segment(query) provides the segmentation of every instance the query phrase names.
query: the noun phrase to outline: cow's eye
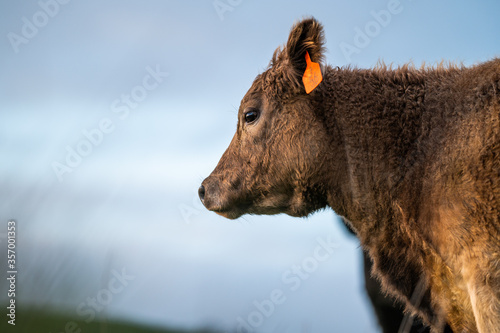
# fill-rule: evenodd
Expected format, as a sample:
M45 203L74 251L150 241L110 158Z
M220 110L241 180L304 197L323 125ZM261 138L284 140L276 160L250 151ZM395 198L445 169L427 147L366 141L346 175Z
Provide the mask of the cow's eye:
M255 109L252 108L252 109L245 110L244 117L246 123L251 123L257 120L259 116L260 113L259 110Z

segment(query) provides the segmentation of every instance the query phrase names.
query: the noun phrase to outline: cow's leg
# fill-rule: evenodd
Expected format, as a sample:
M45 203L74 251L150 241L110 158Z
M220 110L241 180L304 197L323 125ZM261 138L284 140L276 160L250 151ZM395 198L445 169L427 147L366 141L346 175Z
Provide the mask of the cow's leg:
M430 328L425 326L418 317L411 316L410 314L405 315L403 312L403 306L392 297L383 292L381 284L371 273L373 264L367 253L363 250L364 260L365 286L379 323L384 333L430 333Z
M476 280L475 282L469 282L467 286L474 314L477 327L480 333L500 333L500 301L499 297L500 293L500 280L494 281L488 281L488 277L483 277L481 282Z
M468 261L463 264L464 277L467 285L467 290L475 319L476 325L480 333L500 333L500 255L494 246L490 244L474 251L475 254Z

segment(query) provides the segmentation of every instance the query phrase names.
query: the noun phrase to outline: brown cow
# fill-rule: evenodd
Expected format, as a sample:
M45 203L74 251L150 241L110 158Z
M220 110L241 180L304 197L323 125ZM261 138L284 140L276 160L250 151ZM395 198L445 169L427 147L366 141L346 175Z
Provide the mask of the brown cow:
M267 70L257 77L240 104L236 134L212 174L202 182L199 193L206 208L233 220L244 214L288 214L292 216L304 216L328 206L348 221L373 261L372 273L378 277L386 291L401 300L409 311L419 315L435 332L442 332L447 323L454 332L500 333L500 58L468 68L454 66L416 69L408 65L395 69L382 66L369 70L331 67L323 64L324 39L322 26L311 17L298 23L292 28L287 44L277 49ZM306 70L306 52L312 61L321 64L322 82L307 95L302 78Z

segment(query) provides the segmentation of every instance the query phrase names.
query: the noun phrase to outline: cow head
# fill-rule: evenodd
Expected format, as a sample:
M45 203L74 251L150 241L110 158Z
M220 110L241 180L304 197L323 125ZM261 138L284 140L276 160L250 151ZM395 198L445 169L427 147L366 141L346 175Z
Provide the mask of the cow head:
M282 48L276 50L267 70L256 77L251 87L242 100L239 108L237 130L230 144L212 173L202 183L199 189L199 196L206 208L230 219L234 219L244 214L269 214L286 213L293 216L305 216L313 211L326 206L325 180L322 173L323 165L328 162L322 158L322 153L328 145L325 126L318 111L321 106L324 93L323 82L311 94L306 93L302 79L306 66L306 51L313 62L322 63L324 38L322 26L315 20L311 18L298 23L292 28L287 44Z

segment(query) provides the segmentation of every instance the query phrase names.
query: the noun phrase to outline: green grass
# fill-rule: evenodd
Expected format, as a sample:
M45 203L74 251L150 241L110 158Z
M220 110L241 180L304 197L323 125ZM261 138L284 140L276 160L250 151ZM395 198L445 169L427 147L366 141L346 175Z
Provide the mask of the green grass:
M8 324L8 319L6 306L0 306L3 309L0 324L0 332L4 333L13 332L40 333L203 333L216 332L207 330L193 331L171 330L130 323L107 320L97 320L87 323L80 318L76 318L71 316L37 309L24 310L20 309L16 309L16 315L15 326Z

